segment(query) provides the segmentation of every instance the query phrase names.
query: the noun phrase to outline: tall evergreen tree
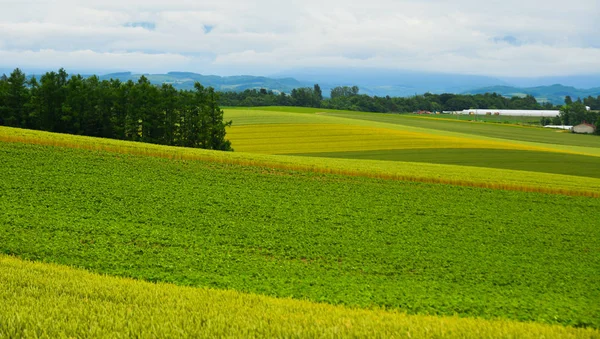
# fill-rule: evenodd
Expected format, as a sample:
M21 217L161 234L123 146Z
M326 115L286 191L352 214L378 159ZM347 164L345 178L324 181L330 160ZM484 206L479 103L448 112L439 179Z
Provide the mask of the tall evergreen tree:
M10 111L9 110L6 103L7 98L8 94L8 78L4 73L0 78L0 126L5 125L5 121Z
M40 80L38 95L39 105L36 107L41 110L38 113L40 126L43 130L57 132L65 132L65 122L62 115L62 106L65 100L65 89L68 75L65 70L61 68L58 73L54 72L49 72L43 75Z
M25 127L28 113L26 110L30 94L26 86L27 80L25 74L17 67L6 80L4 99L4 104L3 104L5 113L3 119L6 126Z
M94 118L89 115L89 111L88 90L85 85L83 77L79 75L76 76L72 76L68 81L66 86L67 92L64 103L61 109L61 119L63 123L64 131L65 133L82 134L87 135L87 129L82 125L82 121L86 125L87 119Z
M322 91L319 85L320 84L315 84L313 88L314 98L314 107L320 107L323 97Z
M160 98L163 121L162 123L164 127L163 134L160 141L161 143L175 146L178 132L177 127L180 121L178 106L179 106L178 93L176 89L170 84L163 84L160 91L161 99Z
M123 84L119 79L113 80L112 78L109 82L113 100L109 118L112 131L111 133L113 138L122 139L126 139L125 133L128 99L126 91L126 84Z
M205 148L226 151L233 151L230 141L225 138L226 134L226 127L232 126L232 121L224 122L223 117L224 112L220 108L218 104L218 95L212 87L208 87L206 98L207 105L209 126L210 126L209 133L209 143Z

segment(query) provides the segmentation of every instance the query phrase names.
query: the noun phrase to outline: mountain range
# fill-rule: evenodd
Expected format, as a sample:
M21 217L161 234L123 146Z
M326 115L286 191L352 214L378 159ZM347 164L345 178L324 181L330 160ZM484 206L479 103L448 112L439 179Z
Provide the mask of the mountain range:
M271 78L259 76L239 75L241 76L229 76L205 75L188 72L170 72L166 74L144 74L152 84L160 84L165 83L172 84L175 88L189 90L194 88L195 81L206 87L212 87L219 91L243 91L247 89L258 89L263 88L279 92L284 92L289 93L295 88L303 87L307 85L293 78ZM130 72L122 72L120 73L113 73L100 76L100 80L109 79L118 79L124 82L130 80L137 81L143 74L134 74Z
M539 102L550 102L554 104L563 104L565 96L570 95L573 99L600 95L600 74L556 77L526 78L509 78L474 75L364 68L347 69L343 68L301 68L264 76L252 76L248 75L230 76L206 75L189 72L171 72L164 74L144 74L153 84L171 83L175 88L188 90L193 88L195 81L205 86L211 86L220 91L239 91L264 88L277 93L281 92L290 93L294 88L311 87L318 82L323 92L324 96L328 96L332 88L339 86L358 86L362 94L381 96L411 96L428 92L436 94L447 93L464 94L497 93L507 97L533 95ZM118 79L122 81L136 81L143 75L130 72L120 72L101 75L100 79Z

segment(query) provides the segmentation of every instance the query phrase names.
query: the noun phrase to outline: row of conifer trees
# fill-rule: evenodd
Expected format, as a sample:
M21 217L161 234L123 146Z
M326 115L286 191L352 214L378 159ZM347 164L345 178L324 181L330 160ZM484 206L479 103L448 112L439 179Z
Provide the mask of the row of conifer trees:
M65 70L61 69L57 72L48 72L38 78L34 77L28 78L20 69L15 69L11 74L0 78L0 125L57 132L180 146L222 150L232 150L230 142L226 138L225 128L232 123L223 121L223 113L218 104L218 95L213 88L206 88L197 82L193 91L176 90L171 84L164 84L159 87L151 84L143 75L138 81L100 80L97 76L85 77L78 75L69 76Z

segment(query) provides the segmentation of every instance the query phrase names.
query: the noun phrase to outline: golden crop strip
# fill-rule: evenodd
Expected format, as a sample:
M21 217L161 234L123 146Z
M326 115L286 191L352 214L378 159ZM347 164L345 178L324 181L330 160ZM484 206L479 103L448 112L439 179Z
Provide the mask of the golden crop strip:
M271 110L266 111L258 109L225 109L225 120L233 119L233 127L240 127L246 125L298 124L332 124L367 127L405 132L414 132L434 136L442 136L467 140L472 144L479 142L493 142L505 145L510 144L509 149L523 149L575 154L600 157L600 148L581 146L566 145L503 139L473 134L467 134L459 132L418 127L361 118L365 116L385 117L389 114L379 114L355 112L327 111L322 113L301 113L285 111L284 112ZM521 129L532 129L532 127L522 127ZM516 144L525 148L515 148ZM420 117L414 119L429 119ZM495 126L501 128L507 126Z
M366 126L339 124L261 124L257 125L235 126L228 130L228 137L236 151L266 154L285 154L354 151L403 149L450 148L476 148L522 150L547 151L556 152L556 150L548 148L524 145L517 143L493 141L455 137L424 133Z
M156 284L129 279L104 276L53 264L34 263L0 255L0 338L115 337L147 337L164 338L187 337L324 337L328 338L349 337L382 338L405 337L428 338L451 337L470 338L555 338L588 338L600 336L600 331L504 320L486 320L466 318L411 315L390 311L357 309L288 299L280 299L231 291L176 286L162 283Z
M33 144L48 146L76 148L95 151L101 151L144 156L150 156L181 160L196 160L273 169L376 178L380 179L409 181L440 184L447 184L474 187L593 197L600 197L600 179L545 173L462 166L421 163L303 157L295 156L255 154L238 152L222 152L142 143L28 130L0 126L0 141Z

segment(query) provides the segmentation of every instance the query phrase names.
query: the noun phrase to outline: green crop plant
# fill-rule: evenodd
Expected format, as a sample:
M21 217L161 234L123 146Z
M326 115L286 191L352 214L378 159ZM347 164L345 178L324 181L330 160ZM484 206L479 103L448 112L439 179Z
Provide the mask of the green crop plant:
M600 197L600 180L592 178L534 172L504 170L500 169L410 162L322 158L242 153L218 152L195 149L157 145L44 132L2 127L0 125L0 142L34 144L48 146L75 148L96 151L104 151L122 154L140 155L180 160L196 160L272 169L353 176L430 183L436 183L485 188L584 196Z
M5 256L0 257L0 338L118 337L186 337L203 338L226 337L309 337L332 338L349 337L380 338L403 337L433 338L504 337L533 338L589 338L600 335L597 330L581 329L522 322L451 317L417 316L381 310L364 310L286 299L279 299L230 291L183 287L160 283L156 284L133 280L98 275L57 265L28 262Z
M151 281L225 289L358 307L395 309L408 313L529 321L594 328L600 328L600 256L600 224L594 213L600 209L600 199L595 198L510 191L340 175L263 166L248 166L229 161L201 161L175 156L185 150L103 140L30 132L41 143L63 142L93 150L10 142L0 142L0 252L30 260L58 263L102 273ZM197 150L192 154L219 160L220 153ZM244 154L226 155L224 159L246 159ZM156 156L144 156L144 152L163 152ZM116 147L123 152L102 151Z

